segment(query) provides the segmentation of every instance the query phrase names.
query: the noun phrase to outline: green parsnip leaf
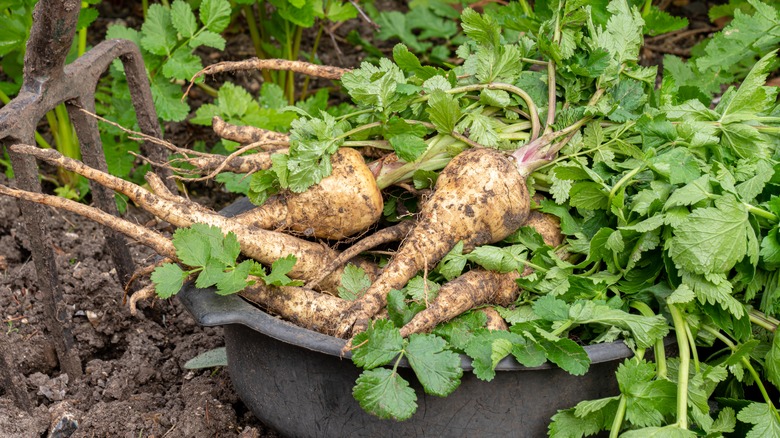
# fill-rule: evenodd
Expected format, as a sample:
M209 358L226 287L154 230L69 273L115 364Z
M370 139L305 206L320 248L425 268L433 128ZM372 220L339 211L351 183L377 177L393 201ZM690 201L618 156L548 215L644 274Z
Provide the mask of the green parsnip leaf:
M776 412L768 405L764 403L752 403L738 412L737 417L740 421L754 425L745 437L747 438L780 438L780 422L777 417Z
M399 330L393 326L392 322L385 320L378 320L368 326L367 330L356 335L353 340L353 345L359 346L352 351L352 359L355 364L367 370L372 369L387 364L401 352L404 347L404 340L401 338Z
M671 242L670 255L674 261L679 267L698 274L719 273L727 272L747 254L747 240L748 214L746 208L732 196L727 195L717 199L715 207L696 209L688 216L687 220L675 228L674 236Z
M460 366L461 360L458 354L447 349L445 340L432 334L414 334L409 337L409 342L405 349L405 355L426 393L442 397L447 396L459 386L463 371Z
M173 263L166 263L156 268L151 275L151 279L155 286L155 290L158 297L164 299L169 298L180 291L183 285L184 280L188 275L188 273L184 272L179 266Z
M383 419L394 419L401 422L411 417L417 409L416 396L409 383L393 371L385 368L376 368L364 371L359 376L353 389L353 395L363 409Z

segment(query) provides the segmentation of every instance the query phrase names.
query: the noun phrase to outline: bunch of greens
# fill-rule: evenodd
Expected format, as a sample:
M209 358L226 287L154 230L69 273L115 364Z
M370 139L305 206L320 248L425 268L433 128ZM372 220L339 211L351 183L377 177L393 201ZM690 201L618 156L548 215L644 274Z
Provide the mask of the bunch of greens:
M510 354L523 365L535 366L549 360L575 375L587 372L590 361L581 344L622 340L637 353L620 366L616 376L621 393L615 397L583 402L554 416L549 430L552 436L581 436L610 429L612 436L714 436L742 427L751 437L779 434L780 416L773 403L774 385L780 385L780 344L775 337L780 259L779 145L780 121L777 90L763 85L774 64L775 51L758 60L740 85L728 89L712 109L690 95L668 74L656 89L656 69L638 65L644 23L642 14L624 0L614 0L607 5L578 1L537 2L536 10L514 18L525 27L537 26L523 36L501 31L496 18L504 9L481 15L466 9L461 18L467 41L456 51L466 62L450 70L425 66L403 45L396 46L393 63L385 58L377 66L365 64L341 80L359 110L341 118L306 115L292 126L290 154L270 171L292 190L302 190L329 172L328 155L341 146L369 142L393 150L399 159L391 170L406 166L403 179L424 180L414 170L435 171L464 147L489 147L512 150L522 146L551 151L546 164L529 177L529 186L551 198L540 202L537 209L559 217L566 242L561 248L550 248L536 232L525 227L499 245L482 247L466 255L457 247L431 272L388 297L389 321L376 322L354 340L353 362L365 369L353 392L364 409L383 418L408 419L416 410L415 393L397 372L399 360L405 356L427 393L443 396L455 390L463 373L455 352L471 356L477 378L491 381L497 362ZM401 339L398 329L435 296L436 289L427 282L442 283L475 266L504 272L532 267L533 273L518 280L523 290L514 305L497 309L511 326L507 332L487 331L480 313L469 312L427 334ZM341 292L345 298L359 295L368 282L357 269L350 269ZM680 357L667 359L662 340L673 328ZM648 348L656 350L653 362L644 357ZM750 386L758 387L758 398L751 396ZM715 36L710 45L725 41Z

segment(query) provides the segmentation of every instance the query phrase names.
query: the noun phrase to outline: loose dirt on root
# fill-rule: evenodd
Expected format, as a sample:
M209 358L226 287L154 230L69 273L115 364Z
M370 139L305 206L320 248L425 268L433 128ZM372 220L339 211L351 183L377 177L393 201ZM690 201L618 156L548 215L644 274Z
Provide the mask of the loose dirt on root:
M53 345L44 327L41 291L38 287L28 239L16 201L0 196L0 316L2 324L0 333L11 347L10 359L21 374L34 407L29 413L15 406L9 389L0 387L0 437L47 437L52 424L68 413L79 423L73 437L275 437L279 436L260 423L236 396L226 369L221 368L192 371L184 368L185 362L201 353L224 345L221 328L200 328L176 299L142 304L139 317L132 317L122 302L124 292L116 278L112 262L105 248L101 227L71 214L50 209L44 220L50 231L64 298L68 306L72 329L84 372L83 378L73 381L60 372ZM153 255L151 250L130 242L130 250L137 265L147 264ZM131 213L130 217L144 224L149 217L139 213ZM1 176L0 183L10 184Z

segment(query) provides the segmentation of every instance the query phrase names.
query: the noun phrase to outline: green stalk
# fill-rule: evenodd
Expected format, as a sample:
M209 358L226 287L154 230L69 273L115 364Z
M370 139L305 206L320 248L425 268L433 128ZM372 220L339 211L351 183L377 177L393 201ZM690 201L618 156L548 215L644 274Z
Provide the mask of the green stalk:
M698 373L700 372L700 364L697 350L695 347L695 342L694 337L690 328L690 325L686 324L686 337L688 338L689 342L692 347L691 350L694 366L695 372Z
M417 170L439 170L445 167L451 161L452 157L448 150L449 148L463 144L462 142L448 135L440 134L428 140L428 148L415 162L409 163L405 163L395 168L381 172L377 177L377 184L380 189L386 188L400 181L406 180L412 177Z
M142 6L143 18L146 19L148 10L148 0L142 0Z
M780 422L780 415L773 404L772 399L768 393L758 373L749 361L747 357L742 357L741 361L743 365L749 372L755 381L764 400L774 414L778 422ZM737 346L727 337L718 330L713 328L708 325L702 325L702 329L712 334L729 347L732 351L737 351Z
M642 14L643 17L646 17L651 11L652 4L652 0L645 0L643 7Z
M656 366L656 374L658 378L667 379L667 365L666 361L664 339L660 339L655 342L654 351ZM643 316L650 317L656 316L654 311L645 303L640 301L632 301L629 306L640 312Z
M752 323L758 326L763 328L768 331L775 332L780 324L780 321L774 318L770 317L759 311L755 309L751 309L749 312L749 318Z
M677 425L682 429L688 429L687 411L688 387L690 360L690 351L693 346L689 345L688 339L686 335L686 328L687 324L680 310L674 304L670 304L668 307L673 320L677 342L678 343L680 364L678 372L677 405Z
M771 221L776 222L780 221L780 218L776 215L770 212L746 203L742 204L747 208L748 212L760 217L767 219Z
M621 394L620 396L616 414L611 425L609 438L618 438L621 429L627 407L627 399L625 395Z
M78 41L78 45L77 52L79 57L83 55L86 51L87 37L87 26L79 30ZM81 10L87 9L90 5L86 2L82 1L81 6Z
M559 336L567 330L572 327L573 323L574 324L573 320L566 320L566 321L562 323L559 327L551 332L551 334L555 336Z
M242 10L244 13L250 35L255 51L256 56L261 59L268 58L262 47L262 38L257 26L257 21L253 9L253 5L243 5ZM270 72L262 68L261 72L264 82L271 82L272 80Z
M309 58L309 63L314 63L325 25L325 20L319 20L319 25L317 33L315 37ZM301 91L300 99L305 100L308 93L308 89L311 77L306 75ZM330 0L325 0L323 8L327 16L327 11L329 11L330 5Z

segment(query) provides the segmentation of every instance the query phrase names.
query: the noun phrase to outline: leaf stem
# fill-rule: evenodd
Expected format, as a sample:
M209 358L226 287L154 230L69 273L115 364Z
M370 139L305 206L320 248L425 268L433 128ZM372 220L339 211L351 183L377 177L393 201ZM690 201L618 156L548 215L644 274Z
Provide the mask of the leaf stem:
M774 414L778 422L780 422L780 415L773 404L772 399L769 395L758 373L752 365L747 357L742 357L741 361L744 367L749 371L760 391L764 400ZM737 346L726 336L716 329L708 325L704 324L700 327L715 336L718 339L725 344L733 351L737 351Z
M770 212L757 207L747 203L742 204L747 208L748 212L760 217L767 219L771 221L776 222L780 221L780 218L776 215Z
M768 331L775 332L780 324L780 321L774 318L768 316L761 312L756 309L751 309L748 313L749 318L752 323L758 326L763 328Z
M664 339L662 338L655 341L654 351L656 366L656 374L658 378L667 379L667 365L666 361ZM640 312L643 316L650 317L656 316L654 311L645 303L640 301L632 301L629 306Z
M518 95L525 102L528 107L532 130L531 140L534 140L538 138L541 127L537 108L529 94L525 90L510 84L494 82L496 83L478 84L472 84L454 88L444 91L449 94L455 94L473 91L487 90L503 90ZM424 95L414 101L419 102L423 102L429 99L431 95Z
M625 395L621 394L619 399L619 403L617 409L616 414L611 425L609 438L616 438L619 436L622 425L627 408L627 398Z
M673 320L679 351L679 357L680 363L678 373L677 404L677 425L682 429L688 429L687 413L688 385L690 363L690 355L692 346L688 344L688 339L686 335L686 328L687 324L681 312L675 304L669 304L668 307Z

